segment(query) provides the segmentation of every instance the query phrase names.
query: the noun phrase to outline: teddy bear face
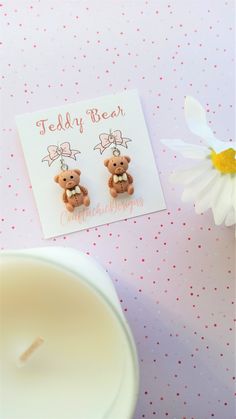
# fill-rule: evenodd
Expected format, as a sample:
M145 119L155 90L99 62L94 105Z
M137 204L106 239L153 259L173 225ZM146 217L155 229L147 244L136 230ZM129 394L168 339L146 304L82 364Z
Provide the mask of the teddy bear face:
M130 158L127 156L114 156L109 159L107 159L104 161L104 165L108 168L109 172L114 175L121 175L128 170L128 163L130 162Z
M68 170L61 172L59 175L55 176L54 180L64 189L72 189L80 183L80 170Z

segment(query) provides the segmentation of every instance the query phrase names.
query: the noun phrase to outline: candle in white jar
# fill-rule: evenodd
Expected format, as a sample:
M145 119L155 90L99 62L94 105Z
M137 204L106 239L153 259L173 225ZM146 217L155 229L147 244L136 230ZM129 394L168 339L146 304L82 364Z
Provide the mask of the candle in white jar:
M116 295L106 274L82 254L67 249L55 248L3 253L1 259L0 296L0 417L7 419L128 419L132 417L137 394L138 375L136 354L132 338L119 306Z

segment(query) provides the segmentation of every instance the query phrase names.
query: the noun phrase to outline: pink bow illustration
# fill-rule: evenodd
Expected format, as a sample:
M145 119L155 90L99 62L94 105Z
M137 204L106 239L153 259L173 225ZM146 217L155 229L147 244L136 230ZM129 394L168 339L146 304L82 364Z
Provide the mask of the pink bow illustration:
M116 130L116 131L111 132L109 134L105 133L103 133L99 135L100 143L95 146L94 149L94 150L98 149L100 152L101 155L107 147L108 148L111 145L117 146L119 145L124 147L127 148L127 142L130 142L131 140L127 138L122 137L122 134L120 130Z
M76 154L80 153L80 151L78 150L73 150L70 148L70 144L69 142L65 142L60 145L61 146L53 145L49 145L47 148L49 154L42 159L42 163L43 161L47 161L49 166L57 159L60 157L68 157L73 159L76 160Z

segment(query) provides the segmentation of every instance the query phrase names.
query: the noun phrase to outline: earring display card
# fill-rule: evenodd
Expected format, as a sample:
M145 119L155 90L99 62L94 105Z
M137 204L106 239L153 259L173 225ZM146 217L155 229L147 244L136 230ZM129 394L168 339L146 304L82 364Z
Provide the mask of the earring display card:
M132 90L127 92L103 97L17 116L16 121L42 226L44 237L48 238L72 232L154 212L165 209L165 203L153 154L137 90ZM68 211L62 198L64 190L54 181L54 177L61 172L61 162L62 158L69 169L81 171L79 184L88 189L91 204L87 207L83 205L76 207L73 212ZM111 196L108 185L108 180L112 175L104 164L104 160L112 158L112 149L115 145L123 156L130 156L127 172L134 178L134 193L130 195L126 193L119 193L116 198Z

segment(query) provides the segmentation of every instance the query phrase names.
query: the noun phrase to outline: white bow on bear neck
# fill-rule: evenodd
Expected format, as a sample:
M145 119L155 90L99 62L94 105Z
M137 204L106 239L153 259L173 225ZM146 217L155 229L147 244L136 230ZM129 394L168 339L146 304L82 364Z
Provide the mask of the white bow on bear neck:
M71 190L67 189L66 192L67 197L69 198L74 195L76 194L80 194L81 192L81 190L79 186L78 185L73 189Z
M128 174L124 173L121 175L114 175L113 178L114 183L122 182L123 181L127 181L127 175Z

